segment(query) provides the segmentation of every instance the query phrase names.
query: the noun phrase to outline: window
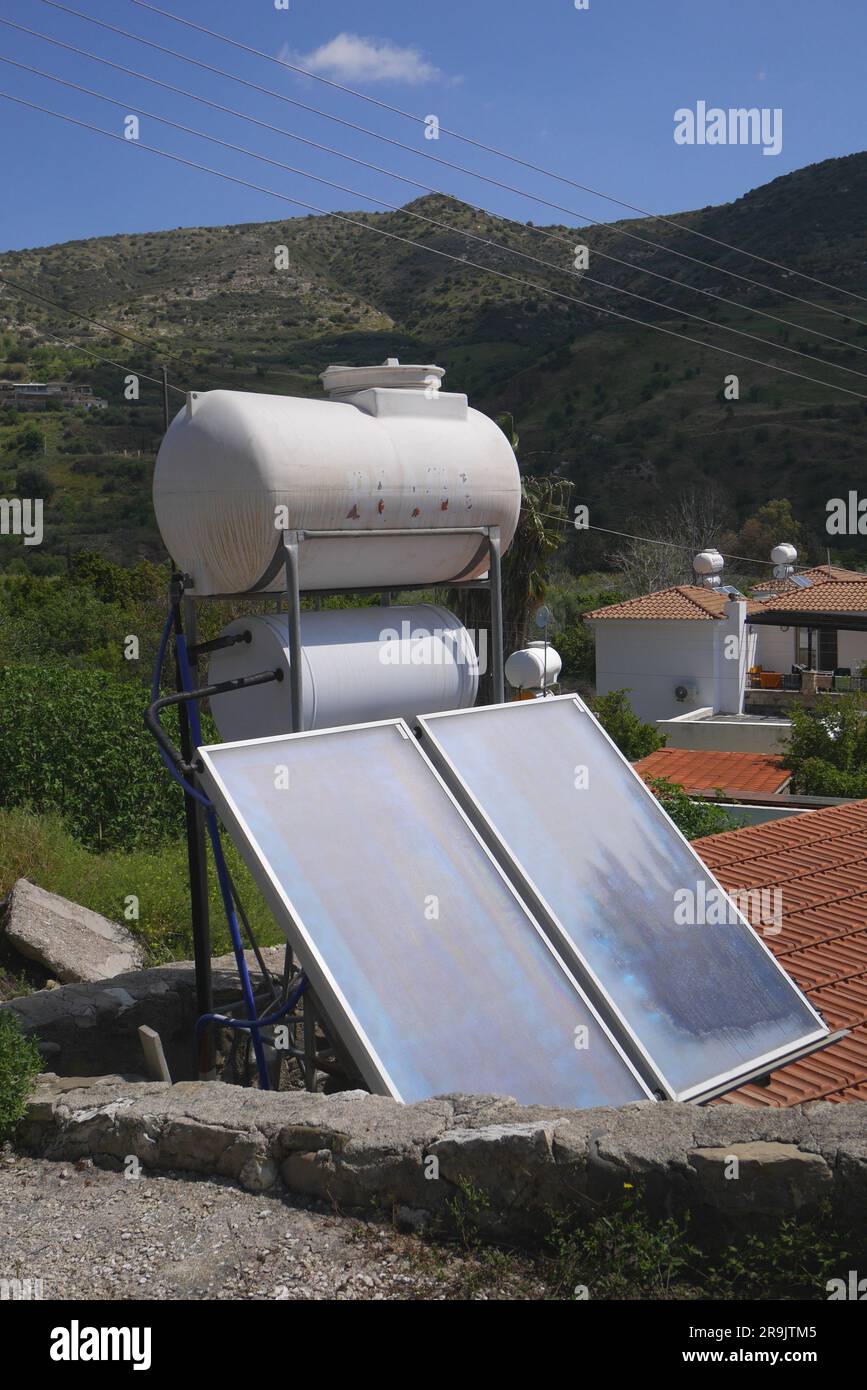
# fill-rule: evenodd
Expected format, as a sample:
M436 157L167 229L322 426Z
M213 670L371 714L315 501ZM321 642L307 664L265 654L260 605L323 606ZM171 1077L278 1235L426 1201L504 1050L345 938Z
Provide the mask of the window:
M838 666L838 634L836 629L802 628L796 628L796 662L811 670L832 671Z

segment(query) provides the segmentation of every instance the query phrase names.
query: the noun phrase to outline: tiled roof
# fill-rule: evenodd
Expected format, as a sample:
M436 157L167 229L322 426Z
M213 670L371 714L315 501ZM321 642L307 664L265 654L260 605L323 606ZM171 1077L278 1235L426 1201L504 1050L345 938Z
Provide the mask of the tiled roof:
M663 748L638 761L634 767L644 779L665 777L694 794L711 793L719 788L732 795L747 794L777 793L787 784L791 775L772 754L743 752L705 751L671 748Z
M659 619L687 619L691 620L720 619L724 617L724 606L730 595L700 586L685 584L661 590L589 612L585 615L585 619L631 619L636 620ZM747 606L747 613L761 609L765 606L758 600L749 600Z
M726 889L780 888L782 895L782 931L763 940L833 1029L850 1028L850 1035L822 1051L774 1072L768 1088L746 1085L723 1100L756 1106L783 1106L821 1099L837 1102L852 1099L867 1100L867 800L801 814L694 841L695 848Z
M800 571L799 575L809 580L812 585L834 581L863 580L867 577L864 573L837 566L820 565ZM764 593L800 592L799 587L793 583L791 578L785 579L770 579L755 586L757 591Z
M795 588L770 597L760 605L760 611L801 611L835 613L867 613L867 575L854 579L825 581L804 589Z

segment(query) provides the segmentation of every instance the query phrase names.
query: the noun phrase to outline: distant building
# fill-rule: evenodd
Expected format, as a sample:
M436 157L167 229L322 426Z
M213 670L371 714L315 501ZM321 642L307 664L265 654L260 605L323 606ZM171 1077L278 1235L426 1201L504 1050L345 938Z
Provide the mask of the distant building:
M64 382L0 382L0 407L9 407L19 410L42 410L48 401L55 401L66 407L80 406L88 410L105 410L109 404L106 400L95 396L90 385Z
M780 745L779 731L762 727L764 717L775 715L784 721L792 706L815 704L819 694L867 690L867 573L825 566L804 571L791 581L767 582L748 600L734 590L682 584L605 607L584 615L596 635L596 685L599 695L621 688L629 689L631 706L642 719L665 723L664 733L673 734L672 722L682 725L686 740L672 739L676 747L772 752ZM698 730L699 723L712 720L715 729ZM698 733L723 741L686 737Z

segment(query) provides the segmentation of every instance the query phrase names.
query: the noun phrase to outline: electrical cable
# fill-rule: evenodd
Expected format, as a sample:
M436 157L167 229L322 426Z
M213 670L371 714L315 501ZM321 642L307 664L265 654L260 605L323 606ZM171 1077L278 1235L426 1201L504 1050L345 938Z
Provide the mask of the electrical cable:
M206 97L35 30L0 17L0 23L68 51L253 125L414 187L430 194L444 198L479 215L487 217L545 240L568 246L574 256L575 248L574 239L498 214L415 179L233 108ZM594 248L592 256L672 285L679 290L700 295L751 314L756 312L751 306L665 274ZM867 354L867 348L789 319L782 318L763 308L758 311L761 317L793 329L812 334L853 351ZM666 306L675 312L674 306Z
M261 85L97 18L52 0L41 1L94 25L209 72L368 136L526 199L605 229L609 234L629 238L660 251L749 284L754 287L806 305L821 312L865 326L863 322L842 311L755 280L738 272L653 241L614 224L603 223L575 210L527 192L495 178L413 146ZM692 230L674 223L682 231Z
M0 97L122 143L128 148L143 149L169 160L281 200L285 202L412 247L520 286L575 304L584 309L652 330L710 351L748 362L766 370L779 372L866 401L867 396L832 382L823 381L775 364L770 364L741 353L718 346L608 308L591 304L544 285L502 272L433 247L427 246L344 214L326 210L308 202L282 193L140 141L131 142L116 133L10 93L0 91Z
M0 55L0 62L28 72L125 110L134 112L174 129L266 164L303 177L417 220L498 252L504 252L542 267L603 288L612 293L625 296L731 334L748 339L774 351L782 351L813 363L867 379L867 374L834 361L826 361L782 343L774 343L756 334L683 310L675 310L659 301L631 290L601 281L585 272L566 268L425 215L392 203L296 166L291 165L181 123L130 102L112 97L51 73Z

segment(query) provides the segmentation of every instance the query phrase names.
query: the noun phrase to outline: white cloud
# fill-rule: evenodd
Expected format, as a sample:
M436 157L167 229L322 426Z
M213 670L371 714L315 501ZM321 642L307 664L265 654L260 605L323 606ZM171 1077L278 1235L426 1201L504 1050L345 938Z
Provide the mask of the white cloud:
M347 33L342 33L308 54L296 55L286 48L279 54L283 60L294 63L326 76L354 82L391 81L413 85L442 80L444 75L439 68L425 60L417 48L400 47L386 40L377 40Z

